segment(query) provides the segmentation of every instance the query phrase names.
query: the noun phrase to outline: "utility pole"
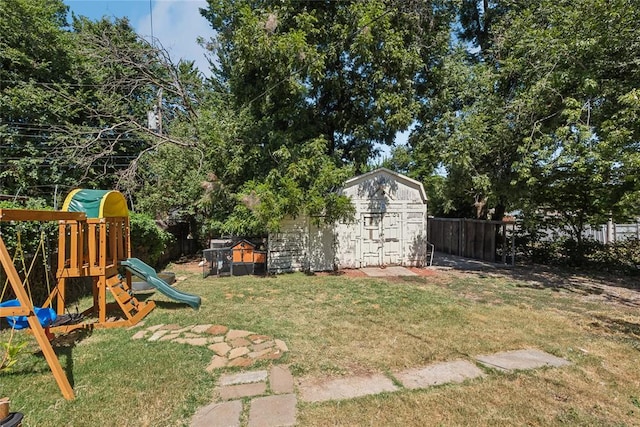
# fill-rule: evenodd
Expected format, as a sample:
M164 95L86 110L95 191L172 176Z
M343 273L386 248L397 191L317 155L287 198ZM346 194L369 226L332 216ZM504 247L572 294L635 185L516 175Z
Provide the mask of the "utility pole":
M163 90L161 87L158 91L158 97L157 112L158 128L158 132L161 136L163 132L162 117L162 100Z

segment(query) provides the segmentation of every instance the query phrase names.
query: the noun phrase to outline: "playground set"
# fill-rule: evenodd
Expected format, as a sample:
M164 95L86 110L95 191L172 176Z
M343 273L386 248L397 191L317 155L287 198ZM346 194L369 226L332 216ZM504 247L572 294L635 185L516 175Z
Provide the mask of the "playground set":
M65 333L81 328L88 329L133 326L146 316L156 306L153 301L139 301L134 295L132 289L132 275L138 276L164 294L197 310L201 302L200 297L176 290L157 276L156 271L138 259L131 257L129 214L124 196L116 191L77 189L68 194L61 211L14 209L0 209L0 222L7 221L58 221L58 265L56 274L57 282L42 307L35 307L26 288L28 277L23 281L0 234L0 261L7 277L4 291L9 283L16 299L0 302L0 318L6 318L10 326L15 329L29 328L41 349L65 399L74 399L74 392L57 358L50 341L54 333ZM76 278L90 278L92 283L93 305L76 317L65 315L68 280ZM121 315L111 314L119 309ZM109 293L114 301L108 302Z

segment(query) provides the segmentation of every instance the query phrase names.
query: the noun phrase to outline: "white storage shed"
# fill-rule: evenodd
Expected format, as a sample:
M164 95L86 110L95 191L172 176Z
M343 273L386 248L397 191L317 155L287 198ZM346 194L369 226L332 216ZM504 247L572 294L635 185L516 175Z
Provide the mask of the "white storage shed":
M409 266L424 266L426 262L427 198L421 183L385 168L381 168L353 178L344 183L341 193L350 197L356 210L355 217L349 222L318 226L316 221L306 217L288 218L281 223L280 231L269 235L268 268L270 272L303 271L327 271L342 268L359 268L369 266L398 265Z

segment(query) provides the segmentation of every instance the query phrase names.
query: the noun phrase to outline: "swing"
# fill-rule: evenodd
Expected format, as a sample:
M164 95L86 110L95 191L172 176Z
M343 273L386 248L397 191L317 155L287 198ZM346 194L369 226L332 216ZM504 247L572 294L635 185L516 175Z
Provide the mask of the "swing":
M25 276L23 283L23 287L27 289L30 300L33 305L33 301L29 279L39 253L42 252L42 255L46 278L47 290L50 294L49 268L46 257L45 236L44 229L41 228L40 239L38 246L28 269L26 268L24 252L21 239L21 230L18 229L16 235L16 248L12 261L15 262L19 257ZM42 308L34 305L34 312L40 324L43 328L47 328L56 320L57 316L56 312L51 308ZM12 328L18 330L29 328L27 316L23 315L21 316L6 316L7 321ZM17 299L12 299L0 303L0 308L22 307L20 303ZM4 296L8 286L9 280L7 276L0 298L0 302Z

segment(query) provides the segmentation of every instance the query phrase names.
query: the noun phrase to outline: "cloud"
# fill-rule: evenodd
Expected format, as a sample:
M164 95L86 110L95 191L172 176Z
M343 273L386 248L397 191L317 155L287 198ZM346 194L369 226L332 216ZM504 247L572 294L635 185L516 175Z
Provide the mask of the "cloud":
M199 9L207 7L207 0L157 0L153 2L152 15L152 22L149 13L145 14L135 25L136 30L139 34L147 39L151 39L151 21L153 25L153 35L169 52L173 61L177 63L178 59L194 60L197 68L206 76L211 76L210 67L205 55L207 51L197 43L198 36L208 41L215 33L209 23L200 13Z

